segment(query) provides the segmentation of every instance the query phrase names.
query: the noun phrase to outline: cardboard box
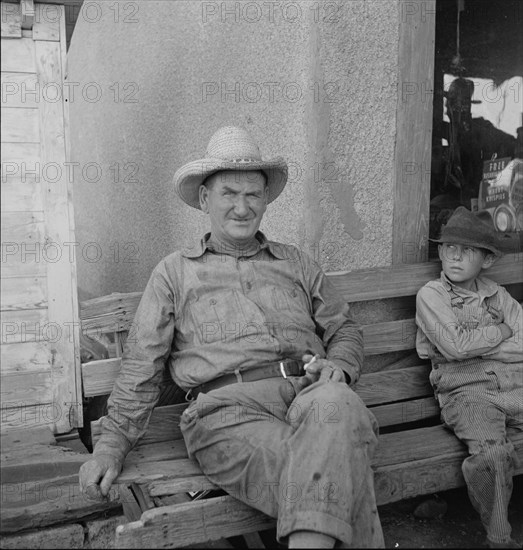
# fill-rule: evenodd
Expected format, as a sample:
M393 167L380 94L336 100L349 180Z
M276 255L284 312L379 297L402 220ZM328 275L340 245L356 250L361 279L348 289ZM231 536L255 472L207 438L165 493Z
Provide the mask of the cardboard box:
M488 211L497 230L503 232L523 232L523 159L500 158L484 162L483 177L480 187L478 199L478 211Z

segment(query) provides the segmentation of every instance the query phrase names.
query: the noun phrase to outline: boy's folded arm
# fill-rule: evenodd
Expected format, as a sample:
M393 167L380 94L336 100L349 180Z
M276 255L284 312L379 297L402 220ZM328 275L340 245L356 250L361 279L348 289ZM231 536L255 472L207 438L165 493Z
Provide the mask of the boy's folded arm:
M503 315L503 323L510 328L512 334L503 340L499 345L482 355L486 358L510 363L519 362L523 362L523 309L521 304L511 296L509 292L504 287L500 287L499 293L500 301L500 305Z
M461 360L484 355L494 350L504 339L501 330L496 326L483 327L474 329L463 327L459 322L451 307L448 292L443 288L434 287L429 285L424 286L418 293L416 300L416 321L418 325L428 339L447 360Z

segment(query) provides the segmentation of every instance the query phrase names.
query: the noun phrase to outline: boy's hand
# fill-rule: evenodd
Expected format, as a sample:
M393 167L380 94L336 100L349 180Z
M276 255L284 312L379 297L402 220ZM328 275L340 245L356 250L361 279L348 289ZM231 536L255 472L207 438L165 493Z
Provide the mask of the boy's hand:
M499 323L501 324L497 325L501 332L503 339L504 340L505 340L512 337L513 336L513 332L511 328L507 325L504 323Z

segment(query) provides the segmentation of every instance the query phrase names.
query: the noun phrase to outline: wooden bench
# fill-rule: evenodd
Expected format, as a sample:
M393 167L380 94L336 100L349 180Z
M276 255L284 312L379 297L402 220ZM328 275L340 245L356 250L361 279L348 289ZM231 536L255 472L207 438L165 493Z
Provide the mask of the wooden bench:
M465 446L440 423L438 406L429 383L430 365L419 360L415 351L415 296L419 288L429 280L439 276L440 269L438 261L419 264L352 272L328 273L329 277L344 299L351 303L354 317L363 326L365 359L363 374L354 389L377 417L380 427L380 442L373 464L378 505L455 488L464 485L460 466L467 453ZM178 403L155 408L146 435L130 453L117 483L126 514L131 522L116 529L116 545L120 548L167 547L174 548L241 535L253 546L264 547L255 532L275 528L274 520L227 495L191 500L190 493L215 489L193 460L189 459L178 425L179 418L188 403ZM83 333L110 338L111 358L82 364L83 388L86 398L110 393L119 369L123 342L140 298L140 293L110 295L81 303ZM509 254L489 270L489 276L506 287L519 302L523 297L522 254ZM523 432L512 438L519 455L523 458ZM92 423L93 442L99 437L100 424L99 420ZM523 473L523 461L518 473Z

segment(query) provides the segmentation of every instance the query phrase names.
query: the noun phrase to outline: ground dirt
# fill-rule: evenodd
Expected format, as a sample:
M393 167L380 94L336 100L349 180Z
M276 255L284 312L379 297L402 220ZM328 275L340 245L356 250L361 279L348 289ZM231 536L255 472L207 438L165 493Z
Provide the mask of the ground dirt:
M380 507L379 511L384 533L386 548L486 548L485 533L478 515L470 503L466 488L461 488L439 493L439 497L447 503L447 512L441 517L430 519L417 519L413 513L417 506L429 497L419 497ZM509 520L513 529L512 537L521 544L523 540L523 475L514 478L514 489L512 498L509 508Z
M479 516L470 503L466 488L461 488L439 493L438 498L445 501L447 505L447 511L443 516L430 519L417 519L414 515L414 510L423 502L431 497L424 496L406 500L379 507L379 512L383 530L386 548L487 548L486 537ZM518 543L523 544L523 474L514 478L514 490L509 509L509 520L513 529L512 536ZM264 536L264 541L268 547L285 548L279 545L273 540L267 540Z

